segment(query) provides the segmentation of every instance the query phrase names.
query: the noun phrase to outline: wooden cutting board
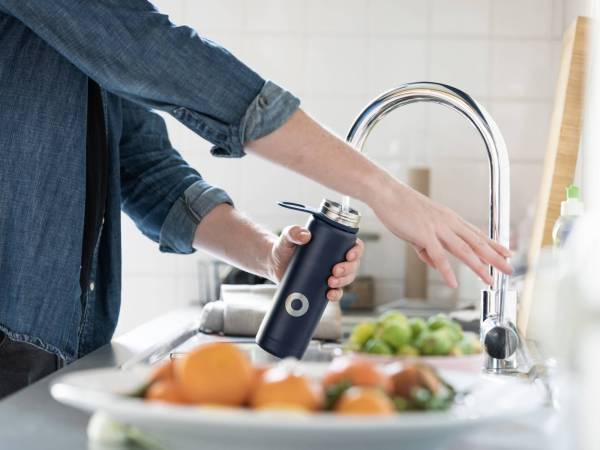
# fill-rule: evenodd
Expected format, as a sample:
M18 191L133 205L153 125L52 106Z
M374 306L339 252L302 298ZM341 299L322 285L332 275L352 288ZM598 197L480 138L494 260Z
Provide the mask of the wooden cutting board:
M573 183L574 179L583 127L584 106L587 70L591 47L590 42L592 19L585 17L578 17L566 31L563 40L562 54L553 110L542 177L528 258L529 269L535 269L541 248L552 245L552 229L556 220L560 215L560 205L565 197L565 188ZM521 332L526 335L535 287L535 270L529 270L519 305L518 325Z

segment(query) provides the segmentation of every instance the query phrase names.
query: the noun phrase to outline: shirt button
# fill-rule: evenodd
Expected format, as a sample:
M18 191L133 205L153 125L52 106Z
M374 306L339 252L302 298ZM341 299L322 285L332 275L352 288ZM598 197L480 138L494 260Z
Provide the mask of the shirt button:
M91 282L89 286L89 290L92 292L94 291L95 287L95 283L93 282Z

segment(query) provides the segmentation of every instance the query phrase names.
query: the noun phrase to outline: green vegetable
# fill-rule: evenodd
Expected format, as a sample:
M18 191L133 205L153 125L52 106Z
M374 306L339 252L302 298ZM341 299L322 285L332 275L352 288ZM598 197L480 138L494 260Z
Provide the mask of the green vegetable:
M445 386L444 386L442 390L436 394L433 394L425 388L415 388L411 393L411 400L410 404L412 409L429 410L444 410L449 408L453 404L455 396L454 390Z
M406 345L399 347L396 351L396 355L401 356L418 356L419 354L419 349L411 345Z
M378 338L371 338L365 343L364 350L369 353L375 354L386 355L390 355L394 353L388 344L382 340Z
M470 334L466 334L468 335L464 335L460 342L459 341L458 347L464 355L468 355L478 353L481 351L481 345L478 338Z
M448 355L454 345L455 340L452 331L447 328L441 328L434 331L425 331L419 338L418 343L418 347L422 354L427 355Z
M361 323L354 327L353 331L350 337L350 343L356 346L361 347L371 338L374 336L377 327L374 322L365 322Z
M463 335L462 329L459 323L451 319L447 316L443 314L439 314L429 318L427 325L429 330L434 331L442 329L447 329L451 331L452 340L457 343L462 339Z
M382 323L376 333L376 337L380 339L390 346L394 351L405 345L409 344L411 337L411 329L407 321L405 322L394 320L390 320Z
M397 412L402 412L410 409L410 402L402 397L395 397L391 400L393 400L394 405Z
M348 380L344 380L327 388L325 392L325 410L333 410L337 402L344 392L352 386Z
M458 345L456 345L450 350L449 355L454 356L461 356L464 354L460 346Z
M424 365L414 365L404 370L411 370L410 376L401 379L402 372L396 375L396 382L409 383L409 386L405 386L397 392L403 392L405 393L392 398L397 411L416 410L443 410L452 406L456 395L455 391L448 383L444 381L432 367Z
M430 317L427 321L427 325L429 330L436 330L448 326L452 320L447 316L441 313Z
M430 401L432 397L432 392L427 389L423 387L414 387L411 391L410 395L413 403L418 406L424 408L425 405Z
M378 321L380 325L380 326L386 323L394 322L405 323L408 321L408 320L405 315L401 313L398 311L393 311L393 310L387 312L380 316L380 317Z
M420 318L412 318L408 321L411 328L411 336L413 340L413 341L417 339L421 333L427 329L427 325L424 319Z
M463 331L461 327L457 322L453 321L451 323L450 329L453 333L455 343L457 343L461 341L464 335Z
M361 323L355 327L345 345L345 349L351 351L359 351L383 355L413 356L424 355L448 355L459 356L481 352L479 341L471 334L464 334L460 324L444 314L438 314L426 320L422 318L413 318L409 319L399 311L393 310L381 315L377 320Z

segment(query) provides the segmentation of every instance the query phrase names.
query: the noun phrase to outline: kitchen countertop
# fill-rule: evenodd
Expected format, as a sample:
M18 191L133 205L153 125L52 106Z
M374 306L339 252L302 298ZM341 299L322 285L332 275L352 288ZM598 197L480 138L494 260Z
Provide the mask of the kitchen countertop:
M55 449L67 450L88 448L86 429L90 415L57 402L50 396L49 385L56 377L72 371L105 367L117 367L171 338L187 326L191 326L201 310L197 306L174 311L147 323L115 339L112 343L101 348L52 375L13 395L0 402L0 448L26 450ZM527 419L512 423L496 424L492 427L480 428L460 437L448 446L445 450L505 450L510 448L533 450L560 450L572 447L566 442L568 426L566 413L558 413L552 410L547 410Z

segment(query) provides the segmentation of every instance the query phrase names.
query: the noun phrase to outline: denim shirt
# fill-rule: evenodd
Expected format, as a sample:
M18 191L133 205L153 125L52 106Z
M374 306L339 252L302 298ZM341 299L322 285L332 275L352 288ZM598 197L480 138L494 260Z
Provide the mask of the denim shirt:
M262 137L281 126L298 107L298 99L273 83L266 81L218 45L198 36L191 28L175 26L146 0L0 0L0 329L12 339L27 342L54 353L69 362L110 341L117 321L120 304L120 217L121 207L135 222L140 230L165 252L190 253L196 225L218 204L232 202L224 191L207 183L171 146L163 119L152 110L167 112L214 145L212 152L216 156L242 157L244 142ZM87 84L89 77L101 85L109 153L108 198L101 236L96 246L91 285L82 293L79 284L85 197L85 155Z

